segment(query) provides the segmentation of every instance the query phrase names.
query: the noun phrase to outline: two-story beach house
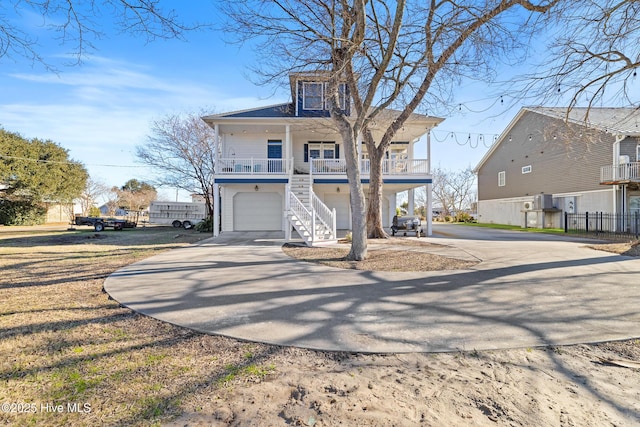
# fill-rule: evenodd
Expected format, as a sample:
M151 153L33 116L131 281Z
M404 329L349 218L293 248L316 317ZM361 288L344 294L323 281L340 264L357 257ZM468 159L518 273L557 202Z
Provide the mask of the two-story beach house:
M640 212L640 110L628 108L574 108L569 111L565 108L532 107L521 109L475 169L478 177L478 222L519 225L530 227L563 227L564 213L600 212L625 215L631 217Z
M290 75L292 102L265 107L202 117L213 128L219 144L215 156L216 171L214 189L214 200L221 200L215 206L214 231L262 231L277 230L285 232L285 238L289 238L293 227L309 245L336 240L336 229L347 230L351 228L350 200L343 146L340 135L330 118L325 93L327 86L326 76L321 73L295 73ZM415 143L443 119L413 113L395 138L384 161L384 183L383 224L389 227L394 214L398 193L431 184L430 162L427 153L414 153ZM362 183L367 186L370 168L365 145L360 143L359 150ZM386 122L395 118L399 112L387 110L377 118L377 130L383 132ZM344 110L349 114L351 109L349 94L345 84L341 89Z

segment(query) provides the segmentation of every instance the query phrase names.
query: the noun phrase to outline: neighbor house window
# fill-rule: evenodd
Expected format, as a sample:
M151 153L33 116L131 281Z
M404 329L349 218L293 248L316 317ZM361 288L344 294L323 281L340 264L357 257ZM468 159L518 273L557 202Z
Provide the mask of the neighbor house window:
M303 83L303 109L310 110L322 110L324 102L323 101L323 83Z
M524 174L531 173L532 169L531 165L527 165L527 166L522 167L522 174Z
M636 148L636 161L639 162L640 162L640 144L638 144Z
M502 171L498 173L498 186L505 186L505 182L506 172L504 171Z

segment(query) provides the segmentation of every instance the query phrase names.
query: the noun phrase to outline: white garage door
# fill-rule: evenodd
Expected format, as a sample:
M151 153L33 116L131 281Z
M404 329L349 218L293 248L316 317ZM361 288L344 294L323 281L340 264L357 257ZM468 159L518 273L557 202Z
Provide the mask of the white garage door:
M237 193L234 197L233 201L234 221L234 231L265 231L282 230L282 226L283 210L281 196L277 193Z
M337 229L341 229L345 230L350 229L350 218L349 197L348 195L330 194L325 194L324 203L331 209L336 209L336 225Z

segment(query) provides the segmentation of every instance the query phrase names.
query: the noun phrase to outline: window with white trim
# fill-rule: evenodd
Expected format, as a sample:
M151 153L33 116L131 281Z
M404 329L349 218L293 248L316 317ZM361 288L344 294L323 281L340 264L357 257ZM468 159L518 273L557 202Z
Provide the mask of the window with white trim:
M339 106L338 106L340 110L345 110L346 106L346 84L339 84L338 89ZM324 87L325 101L325 109L328 110L330 109L328 83L326 83Z
M636 147L636 161L639 162L640 162L640 145L639 143Z
M502 171L498 172L498 186L501 187L506 185L506 171Z
M310 110L322 110L324 105L323 98L323 90L324 86L323 83L319 83L305 82L303 85L303 109Z
M336 159L336 146L335 142L309 142L308 149L308 159Z
M316 82L303 82L302 89L302 108L305 110L329 110L330 107L329 102L329 98L328 83ZM346 84L343 83L338 86L339 108L345 111L347 102L346 89Z
M531 165L527 165L522 167L522 174L527 174L532 172L532 167Z

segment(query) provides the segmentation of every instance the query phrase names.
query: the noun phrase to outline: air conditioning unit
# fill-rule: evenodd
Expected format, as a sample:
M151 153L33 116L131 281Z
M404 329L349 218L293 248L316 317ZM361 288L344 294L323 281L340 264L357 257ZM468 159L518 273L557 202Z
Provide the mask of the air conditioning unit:
M523 210L532 210L533 208L533 202L529 201L527 201L523 203Z
M537 210L551 209L553 206L552 194L540 194L535 196L534 201L534 208Z

